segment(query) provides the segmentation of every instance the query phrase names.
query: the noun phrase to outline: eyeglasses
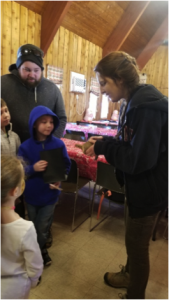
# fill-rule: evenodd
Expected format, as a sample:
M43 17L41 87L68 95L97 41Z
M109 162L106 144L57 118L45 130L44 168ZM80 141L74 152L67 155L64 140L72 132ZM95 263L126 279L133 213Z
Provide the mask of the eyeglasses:
M23 70L27 73L31 73L32 72L37 73L41 71L41 68L40 67L33 70L30 69L26 67L22 67L21 65L22 70Z
M24 49L20 50L20 51L17 56L18 59L20 56L31 54L35 54L33 55L38 56L42 58L44 57L43 51L30 49Z

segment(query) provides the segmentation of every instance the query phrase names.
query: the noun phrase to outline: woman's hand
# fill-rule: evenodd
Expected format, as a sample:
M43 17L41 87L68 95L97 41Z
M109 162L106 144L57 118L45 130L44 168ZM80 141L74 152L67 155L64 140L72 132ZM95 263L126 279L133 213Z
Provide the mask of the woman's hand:
M85 154L89 156L95 156L96 155L94 151L94 146L95 142L98 140L104 139L103 138L103 136L92 136L88 141L94 144L93 145L93 146L89 147L86 151Z
M34 170L37 172L41 172L45 170L48 164L48 162L43 160L41 160L39 161L33 165Z
M96 155L94 151L94 145L93 145L87 149L85 153L85 154L89 156L93 156Z
M55 182L57 183L49 184L50 189L54 189L63 190L59 187L61 183L61 182Z
M103 136L93 136L89 138L88 141L94 144L95 144L96 141L99 140L103 139Z

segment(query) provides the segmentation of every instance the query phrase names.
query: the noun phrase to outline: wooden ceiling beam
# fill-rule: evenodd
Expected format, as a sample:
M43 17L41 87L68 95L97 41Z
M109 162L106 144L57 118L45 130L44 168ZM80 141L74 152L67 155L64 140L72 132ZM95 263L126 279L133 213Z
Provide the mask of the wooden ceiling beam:
M165 38L166 39L168 36L168 17L166 17L159 28L147 44L140 54L137 59L137 63L140 69L141 71L147 63L160 45L162 45Z
M43 1L13 1L27 8L32 11L41 15L42 15L42 7L41 2Z
M60 26L62 21L68 10L72 2L73 1L48 1L45 7L45 9L42 15L42 19L41 36L41 48L44 52L45 55L57 31Z
M103 57L112 51L118 51L121 47L136 24L146 9L150 2L151 1L131 1L131 2L122 17L120 21L109 37L105 44L103 48Z

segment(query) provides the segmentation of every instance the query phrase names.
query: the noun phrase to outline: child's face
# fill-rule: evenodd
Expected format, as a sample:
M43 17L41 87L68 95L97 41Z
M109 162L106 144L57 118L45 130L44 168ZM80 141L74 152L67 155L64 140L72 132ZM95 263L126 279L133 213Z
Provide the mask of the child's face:
M35 123L34 127L36 130L36 136L38 140L42 140L46 138L46 137L50 135L54 128L54 123L53 118L52 116L44 115L37 119L37 121Z
M6 127L4 126L7 126L10 122L10 114L8 109L7 106L5 106L1 108L1 127L2 129Z

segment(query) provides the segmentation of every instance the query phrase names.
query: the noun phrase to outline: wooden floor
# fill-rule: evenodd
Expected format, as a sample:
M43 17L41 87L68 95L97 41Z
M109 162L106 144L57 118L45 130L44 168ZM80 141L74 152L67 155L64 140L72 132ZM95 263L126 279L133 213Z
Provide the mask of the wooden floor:
M104 282L103 277L105 273L109 271L118 272L120 264L125 264L126 260L126 253L124 241L124 234L125 230L124 223L124 206L115 204L111 208L111 215L90 233L89 230L89 223L90 219L88 219L75 231L71 233L71 226L72 214L71 205L71 197L65 194L61 199L60 204L56 206L55 212L55 216L53 224L53 235L54 241L52 246L49 250L49 254L52 259L52 265L45 268L42 277L42 281L39 286L31 290L30 299L119 299L118 293L126 292L126 289L117 289L107 286ZM168 299L168 241L162 237L167 223L167 219L164 215L159 223L156 236L156 241L150 241L150 260L151 268L149 280L146 292L146 299ZM87 187L81 193L81 197L87 197ZM63 207L67 202L66 209Z

